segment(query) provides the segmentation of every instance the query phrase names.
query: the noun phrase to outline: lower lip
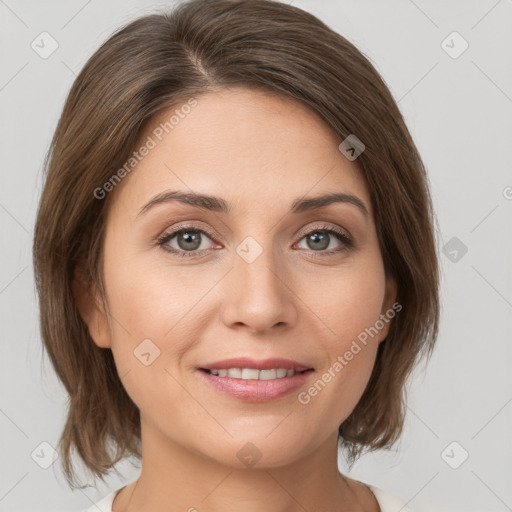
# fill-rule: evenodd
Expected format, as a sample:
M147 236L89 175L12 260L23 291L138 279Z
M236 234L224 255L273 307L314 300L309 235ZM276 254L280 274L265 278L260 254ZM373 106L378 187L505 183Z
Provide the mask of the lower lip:
M264 402L280 398L289 394L301 387L306 381L313 371L311 370L296 374L290 377L284 377L279 379L261 380L254 380L250 379L246 380L227 377L219 377L202 370L197 370L206 381L218 390L224 393L244 401L259 402Z

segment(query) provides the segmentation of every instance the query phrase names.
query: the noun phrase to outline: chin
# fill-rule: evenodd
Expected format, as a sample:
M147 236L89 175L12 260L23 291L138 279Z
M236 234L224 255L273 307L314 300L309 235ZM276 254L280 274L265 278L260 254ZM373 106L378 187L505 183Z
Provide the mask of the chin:
M287 442L279 436L271 440L272 433L268 438L264 438L273 429L269 429L267 433L258 435L253 437L247 434L239 438L236 437L225 442L224 449L220 440L213 440L206 450L202 453L209 458L220 464L238 469L268 469L288 466L307 452L306 447L298 446L297 441L301 436L288 433L286 437L289 441ZM215 451L210 450L215 445Z

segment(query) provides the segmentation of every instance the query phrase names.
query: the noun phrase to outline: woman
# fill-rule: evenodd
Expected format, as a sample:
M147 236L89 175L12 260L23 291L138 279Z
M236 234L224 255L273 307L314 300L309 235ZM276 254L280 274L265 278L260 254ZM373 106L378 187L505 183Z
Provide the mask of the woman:
M268 0L190 0L169 13L143 16L114 33L87 62L71 89L45 162L47 171L34 234L34 265L40 303L42 339L57 373L70 395L69 412L59 445L68 484L77 485L71 454L74 449L94 476L103 479L120 459L131 455L141 459L140 477L89 508L115 512L192 510L335 510L388 511L408 508L387 492L339 473L338 447L351 464L365 451L391 447L400 436L404 417L404 382L421 356L431 355L438 329L438 269L430 194L423 164L392 96L373 66L354 46L315 17L295 7Z

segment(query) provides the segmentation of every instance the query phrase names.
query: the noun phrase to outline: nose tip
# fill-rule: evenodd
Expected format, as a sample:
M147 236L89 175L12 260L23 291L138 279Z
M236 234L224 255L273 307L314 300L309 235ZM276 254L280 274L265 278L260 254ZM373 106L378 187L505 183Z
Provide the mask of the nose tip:
M225 285L225 292L223 296L225 321L232 325L244 325L250 328L255 332L262 332L268 329L277 327L281 329L294 322L297 317L289 288L285 283L279 272L273 269L274 259L272 254L263 251L252 263L248 263L244 258L240 258L233 270L233 274L227 281Z

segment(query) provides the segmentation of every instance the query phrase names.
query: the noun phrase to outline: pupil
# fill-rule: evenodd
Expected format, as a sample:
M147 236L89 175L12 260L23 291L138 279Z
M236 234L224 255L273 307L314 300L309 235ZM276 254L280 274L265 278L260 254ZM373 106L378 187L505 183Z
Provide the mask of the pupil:
M178 240L180 247L185 250L190 250L197 249L200 245L200 238L199 233L195 232L184 232L179 235ZM182 240L185 246L183 248Z
M313 234L308 237L308 245L310 245L309 242L313 242L313 249L324 249L328 246L329 240L328 242L328 238L324 232L318 232ZM321 242L318 245L317 242Z

